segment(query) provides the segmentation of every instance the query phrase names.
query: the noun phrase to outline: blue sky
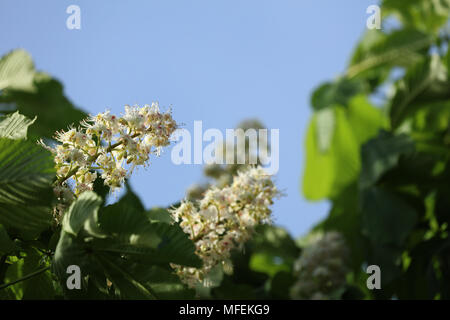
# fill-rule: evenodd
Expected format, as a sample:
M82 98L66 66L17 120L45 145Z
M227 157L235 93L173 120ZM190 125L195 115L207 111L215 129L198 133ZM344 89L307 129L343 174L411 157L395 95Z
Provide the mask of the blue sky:
M63 82L66 94L74 104L90 113L102 112L106 107L115 113L121 113L125 104L146 104L156 100L164 107L172 106L174 118L192 131L194 120L203 120L203 129L218 128L224 132L246 118L258 118L269 128L280 128L280 169L276 177L277 186L287 195L277 201L273 208L276 223L287 228L295 237L302 234L327 214L330 205L324 202L310 203L300 194L300 182L304 163L303 159L304 137L310 114L309 99L311 91L323 81L332 79L344 71L353 47L364 31L367 17L366 8L378 0L270 0L239 0L216 1L207 0L113 1L109 0L83 1L48 1L2 0L0 4L0 56L15 48L24 48L32 55L37 69L46 71ZM132 186L138 191L147 207L168 205L184 197L185 191L191 184L202 180L202 165L175 165L171 163L169 148L160 158L154 159L148 169L136 172L131 180ZM72 3L81 7L81 30L66 29L67 8Z

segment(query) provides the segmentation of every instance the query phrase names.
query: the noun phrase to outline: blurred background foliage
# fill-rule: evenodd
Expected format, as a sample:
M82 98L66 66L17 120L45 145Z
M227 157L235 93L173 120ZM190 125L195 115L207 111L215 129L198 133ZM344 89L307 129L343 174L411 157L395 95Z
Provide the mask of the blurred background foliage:
M335 80L320 86L313 92L311 102L314 111L306 137L306 165L302 183L304 195L311 200L329 199L333 205L328 217L314 228L323 231L335 230L343 234L351 250L352 282L371 298L428 299L449 299L449 254L448 250L449 196L449 161L450 115L449 56L448 49L449 31L448 18L450 1L385 1L380 5L383 18L381 30L368 30L356 46L345 74ZM365 265L380 265L382 290L365 291Z
M0 59L0 110L4 115L0 122L0 299L46 299L61 298L106 299L192 299L197 297L219 299L447 299L450 294L450 241L448 237L450 218L450 126L450 54L448 50L450 0L415 0L403 1L385 0L381 2L382 24L381 30L368 30L356 45L345 73L333 80L318 86L311 94L312 115L304 142L306 157L301 189L306 198L312 201L327 199L333 203L329 215L301 239L293 239L286 230L275 225L260 226L242 251L232 254L233 271L218 268L212 273L210 286L196 291L186 288L171 271L169 263L198 266L193 244L171 219L166 208L145 208L129 185L124 196L115 204L105 206L107 191L100 182L92 193L86 193L71 206L61 227L53 223L51 210L55 200L50 189L54 174L51 155L34 143L38 138L51 139L54 132L79 122L87 115L65 97L62 84L51 76L36 70L30 56L23 50L14 50ZM225 166L205 166L205 181L187 190L187 198L198 199L209 185L225 186L243 165ZM66 264L81 264L83 272L83 291L65 290ZM381 267L381 290L368 290L366 268L369 264ZM238 128L265 128L256 119L238 124ZM130 234L139 234L146 244L131 241ZM253 151L247 145L246 158Z

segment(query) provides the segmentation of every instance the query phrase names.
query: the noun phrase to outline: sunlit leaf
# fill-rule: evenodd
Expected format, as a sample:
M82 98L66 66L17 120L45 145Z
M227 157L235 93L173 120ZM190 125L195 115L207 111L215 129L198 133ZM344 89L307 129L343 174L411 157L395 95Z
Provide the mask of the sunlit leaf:
M30 56L26 51L22 50L14 50L4 56L0 60L0 91L6 88L10 88L19 89L29 90L32 88L32 84L34 73L34 66L32 60Z
M27 237L32 237L44 229L51 225L52 218L51 211L52 189L51 185L54 178L54 165L50 153L35 143L23 140L13 140L2 138L0 140L0 221L6 228L12 228L17 232Z
M15 113L8 115L4 117L0 118L0 138L17 139L27 139L27 131L29 126L35 122L36 118L30 119L16 112Z

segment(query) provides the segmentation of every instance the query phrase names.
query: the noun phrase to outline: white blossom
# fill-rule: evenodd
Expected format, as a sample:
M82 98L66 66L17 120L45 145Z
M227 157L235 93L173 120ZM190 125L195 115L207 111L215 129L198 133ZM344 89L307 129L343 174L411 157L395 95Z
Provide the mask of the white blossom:
M218 264L222 264L224 272L231 273L233 269L232 263L229 259L232 250L241 248L250 237L256 225L271 221L269 208L278 192L272 181L271 176L267 175L261 167L252 167L238 173L231 185L222 188L212 187L207 190L203 198L196 205L189 201L185 201L176 209L172 211L172 216L195 243L196 253L203 262L203 267L198 269L185 267L177 265L172 265L176 272L184 282L193 287L200 283L208 285L207 277L210 270Z
M71 128L66 131L57 132L55 139L61 143L53 148L45 146L48 150L53 151L58 180L55 190L59 195L64 187L64 195L70 189L75 197L87 190L92 190L94 181L101 176L112 191L122 186L124 181L136 166L146 165L152 153L159 154L161 148L168 145L170 136L175 130L177 126L171 115L170 111L164 113L160 112L158 104L154 103L150 106L146 105L141 108L137 106L126 106L122 117L117 117L108 111L90 117L82 122L80 128Z

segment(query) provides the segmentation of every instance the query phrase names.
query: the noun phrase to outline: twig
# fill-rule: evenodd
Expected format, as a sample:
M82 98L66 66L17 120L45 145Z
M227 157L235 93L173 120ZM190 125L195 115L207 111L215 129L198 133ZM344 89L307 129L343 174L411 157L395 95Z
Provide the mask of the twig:
M50 269L50 266L47 266L25 276L14 281L1 285L0 286L0 290L15 284L33 277L42 273Z

